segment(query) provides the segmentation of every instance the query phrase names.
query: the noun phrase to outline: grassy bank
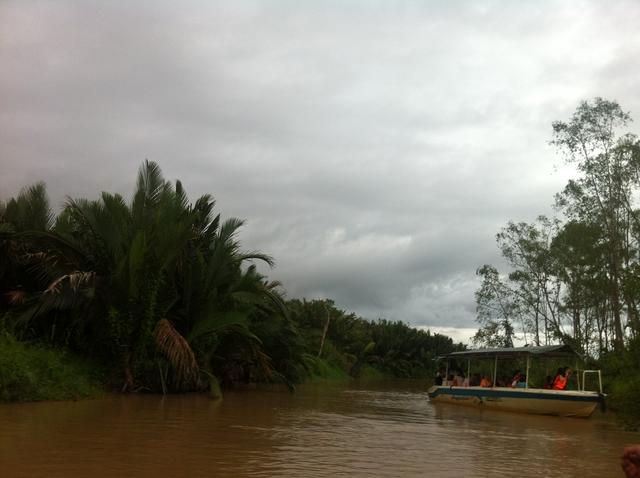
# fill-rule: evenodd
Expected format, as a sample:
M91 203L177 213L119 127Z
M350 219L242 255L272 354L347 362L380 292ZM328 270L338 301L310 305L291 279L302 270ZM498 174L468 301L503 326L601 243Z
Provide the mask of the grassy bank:
M304 361L308 371L308 376L304 383L312 383L324 381L343 381L353 379L340 365L321 358L307 356Z
M369 364L365 364L359 368L358 374L355 377L345 370L341 364L332 362L328 360L315 357L307 360L307 364L309 372L308 376L304 383L316 383L326 381L345 381L357 379L360 380L376 379L399 378L391 372L375 367Z
M45 400L68 400L101 396L104 392L104 388L101 384L101 378L93 365L74 356L68 352L39 345L33 345L19 342L9 335L1 335L0 340L0 401L7 402Z

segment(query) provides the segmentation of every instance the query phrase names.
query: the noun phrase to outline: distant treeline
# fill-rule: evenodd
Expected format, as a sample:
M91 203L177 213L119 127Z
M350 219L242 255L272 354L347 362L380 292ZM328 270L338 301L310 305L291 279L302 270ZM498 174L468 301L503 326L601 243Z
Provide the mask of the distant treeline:
M560 342L568 344L604 369L607 387L617 408L635 413L635 422L640 424L640 408L636 405L640 399L640 210L637 205L640 192L640 141L636 135L623 131L632 118L615 102L597 98L590 102L582 102L568 122L553 122L553 144L570 164L575 165L577 174L555 197L555 205L562 218L539 217L535 223L511 222L497 234L497 243L511 270L502 275L494 266L485 265L477 270L483 284L476 293L478 320L481 326L474 339L477 345L512 346L516 331L530 344L541 345Z
M74 388L74 371L86 370L76 359L89 363L98 382L123 391L142 390L160 392L210 389L216 395L220 386L260 382L282 382L291 387L311 377L325 377L388 374L401 377L425 376L433 370L433 356L457 349L450 338L411 328L404 323L381 320L374 323L336 308L331 300L285 300L281 287L256 270L256 262L273 263L272 257L257 251L243 251L236 236L243 222L233 218L224 220L214 211L215 201L207 194L191 203L181 183L165 181L156 163L146 161L140 170L131 202L116 194L103 192L97 200L68 199L60 214L53 215L43 182L24 188L18 196L0 204L0 399L56 398L91 393L82 376L82 386ZM47 396L38 386L68 380L69 390ZM60 369L59 379L50 379L52 368Z

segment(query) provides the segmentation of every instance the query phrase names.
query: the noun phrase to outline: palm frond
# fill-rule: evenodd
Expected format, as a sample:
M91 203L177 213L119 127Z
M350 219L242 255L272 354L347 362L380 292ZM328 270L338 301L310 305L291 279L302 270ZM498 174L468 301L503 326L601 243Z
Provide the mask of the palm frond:
M188 196L181 182L177 179L175 187L175 199L176 205L179 210L186 211L189 209L189 203Z
M39 246L46 248L46 257L33 257L36 259L52 259L53 257L64 258L65 262L73 264L77 266L87 261L85 252L79 244L72 240L54 232L48 232L32 231L32 232L20 234L19 238L23 238L32 242ZM29 256L24 257L29 258Z
M27 252L23 254L18 258L21 263L26 263L34 261L45 261L49 259L49 257L46 252L37 252L33 253Z
M196 340L206 335L222 331L226 329L232 328L235 330L247 329L247 320L248 312L240 310L233 310L225 313L217 314L211 316L205 319L198 321L192 329L188 337L191 341Z
M268 290L273 290L275 289L283 286L282 282L278 280L273 280L275 281L271 281L265 284L265 288Z
M118 194L111 194L103 192L101 197L102 201L101 213L98 218L98 225L96 229L101 236L111 256L116 256L121 255L127 246L131 231L131 217L129 209L125 202L123 197Z
M136 222L144 221L156 206L162 193L168 186L162 175L162 173L158 164L149 160L145 160L145 162L140 169L138 175L136 190L131 208L133 217Z
M206 194L197 199L193 206L192 210L196 217L196 224L199 229L203 231L207 229L213 220L211 216L212 216L213 210L215 206L215 201L210 195Z
M52 282L45 291L46 294L56 294L60 293L64 284L67 284L73 293L77 293L80 287L86 285L93 285L96 276L94 272L88 272L76 271L71 273L63 275Z
M175 329L170 321L166 319L160 319L156 325L154 332L154 338L159 351L165 355L174 368L178 380L182 382L192 382L196 379L199 370L194 353L186 339Z
M240 254L237 254L236 259L240 262L244 262L248 260L259 260L264 262L270 266L270 267L274 267L275 261L273 257L258 251L252 251Z
M26 300L28 295L26 291L20 290L13 290L7 292L4 294L6 298L8 303L12 305L19 305L23 304Z
M233 298L241 302L255 305L262 308L266 308L270 306L274 310L280 313L283 317L288 318L289 312L280 293L276 289L281 285L278 281L267 282L266 278L261 274L257 272L255 265L251 265L235 285L235 289L231 294Z
M3 217L3 221L12 224L19 231L42 230L48 230L52 225L54 217L49 205L48 197L46 191L46 186L44 182L39 182L31 186L23 188L20 192L17 198L13 198L4 204Z

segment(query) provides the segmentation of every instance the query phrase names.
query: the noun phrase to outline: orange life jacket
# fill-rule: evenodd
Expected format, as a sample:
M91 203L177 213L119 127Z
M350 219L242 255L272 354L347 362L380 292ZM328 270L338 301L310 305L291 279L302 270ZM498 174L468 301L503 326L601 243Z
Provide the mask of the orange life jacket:
M555 379L553 385L553 389L556 390L563 390L566 388L567 382L567 378L562 375L558 375Z
M491 387L491 382L487 379L483 378L480 383L480 386L483 387Z

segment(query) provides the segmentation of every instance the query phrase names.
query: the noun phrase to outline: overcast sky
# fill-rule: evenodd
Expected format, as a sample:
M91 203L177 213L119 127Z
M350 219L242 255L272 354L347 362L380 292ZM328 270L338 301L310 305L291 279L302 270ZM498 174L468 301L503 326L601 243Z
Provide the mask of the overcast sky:
M145 158L158 162L168 180L181 179L193 200L205 192L215 195L220 213L248 220L239 237L246 249L259 249L276 257L277 264L268 277L282 281L289 297L329 297L340 307L370 318L398 319L467 340L475 327L475 269L485 263L500 263L494 236L509 220L532 221L540 213L550 214L553 199L571 173L549 144L552 120L567 120L580 101L598 96L616 100L640 122L640 3L636 1L603 2L501 1L168 2L0 1L0 200L16 195L22 186L44 179L53 204L59 208L66 195L95 198L102 189L131 195L137 170Z

